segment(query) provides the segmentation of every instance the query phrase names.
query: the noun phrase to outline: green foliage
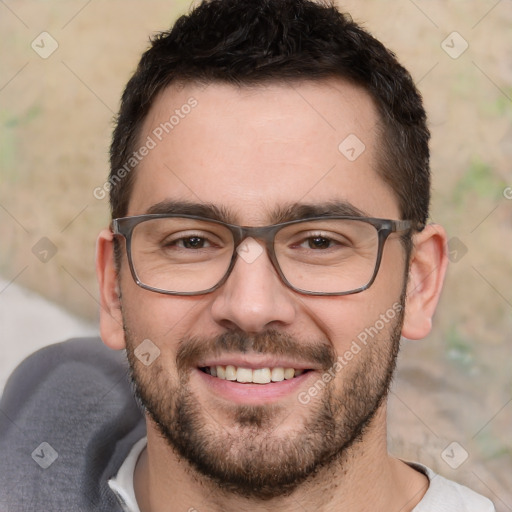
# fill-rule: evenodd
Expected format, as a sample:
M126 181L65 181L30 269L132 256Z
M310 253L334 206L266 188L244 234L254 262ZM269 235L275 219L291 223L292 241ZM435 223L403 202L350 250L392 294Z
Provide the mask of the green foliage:
M452 198L456 205L460 205L464 202L482 198L492 199L496 200L500 197L505 184L499 177L494 174L491 166L484 162L478 157L474 157L470 164L469 168L458 181L453 191Z
M446 337L446 355L448 359L466 368L470 367L474 360L473 349L471 341L462 337L456 326L452 325L448 330Z
M12 128L12 118L8 119L5 111L0 111L0 124L1 128L0 143L0 180L5 183L12 180L14 176L14 172L16 157L16 140L14 132Z
M512 114L512 106L511 102L509 98L512 98L512 87L509 87L504 91L507 96L501 94L494 100L490 100L486 103L482 103L481 107L481 111L485 114L491 117L505 117L507 113Z
M19 116L15 116L9 115L5 111L0 113L0 120L6 128L14 128L27 125L39 116L41 115L42 111L40 104L34 104L26 110L23 114Z
M480 433L476 438L480 450L486 460L491 460L505 456L512 457L512 448L503 443L503 441L496 437L490 425Z
M0 110L0 124L1 128L0 145L0 179L5 183L11 183L16 182L19 175L16 171L17 169L17 149L18 145L17 130L21 127L26 126L39 117L43 111L40 104L36 103L27 109L22 114L17 116L10 113L6 110Z

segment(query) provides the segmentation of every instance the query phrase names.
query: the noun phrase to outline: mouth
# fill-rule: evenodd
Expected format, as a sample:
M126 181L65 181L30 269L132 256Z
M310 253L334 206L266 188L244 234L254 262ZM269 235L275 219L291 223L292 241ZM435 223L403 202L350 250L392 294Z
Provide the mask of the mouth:
M285 380L291 380L297 378L305 373L313 371L309 369L297 369L290 367L272 367L250 368L240 366L228 365L216 365L200 367L199 370L206 374L218 379L245 384L259 384L263 385L273 383L281 382Z
M219 355L214 359L206 359L199 361L193 374L202 388L204 393L228 403L243 405L265 405L291 399L311 382L321 371L320 367L315 368L315 363L299 360L292 357L277 357L269 355L254 353L230 354Z

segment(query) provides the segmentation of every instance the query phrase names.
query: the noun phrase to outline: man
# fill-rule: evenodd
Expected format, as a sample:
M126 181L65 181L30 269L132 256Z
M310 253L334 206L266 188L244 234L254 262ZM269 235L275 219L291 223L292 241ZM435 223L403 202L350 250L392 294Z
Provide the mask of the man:
M125 90L111 148L110 193L113 223L98 238L97 268L101 297L101 338L110 349L126 350L133 386L145 414L141 416L124 381L122 358L99 347L94 340L69 342L34 355L13 375L2 402L3 463L1 481L7 510L229 511L234 510L381 511L494 511L490 501L420 465L393 459L386 451L386 399L401 338L417 339L428 335L446 270L446 234L441 226L427 224L430 191L428 133L421 99L411 79L389 51L334 7L303 0L215 0L203 3L154 40ZM359 335L372 328L371 341Z

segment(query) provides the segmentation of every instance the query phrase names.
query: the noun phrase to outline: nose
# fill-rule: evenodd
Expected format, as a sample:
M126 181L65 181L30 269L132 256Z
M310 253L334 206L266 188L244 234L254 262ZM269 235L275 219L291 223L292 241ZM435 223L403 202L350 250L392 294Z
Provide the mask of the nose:
M212 306L212 316L217 323L228 328L237 328L247 332L254 333L291 324L296 316L296 307L293 292L284 285L276 271L262 245L252 238L248 238L239 246L237 260L231 274L223 285L215 292L215 296Z

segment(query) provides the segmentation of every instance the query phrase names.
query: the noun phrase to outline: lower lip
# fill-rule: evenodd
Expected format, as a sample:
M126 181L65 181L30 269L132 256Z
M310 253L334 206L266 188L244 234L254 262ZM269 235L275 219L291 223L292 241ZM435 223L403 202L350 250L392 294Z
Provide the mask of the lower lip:
M274 402L294 394L298 394L300 387L304 386L305 382L314 377L316 371L309 371L291 379L285 380L278 382L271 382L266 384L242 383L221 379L210 375L196 368L195 372L210 392L224 399L239 404L250 405L266 404Z

